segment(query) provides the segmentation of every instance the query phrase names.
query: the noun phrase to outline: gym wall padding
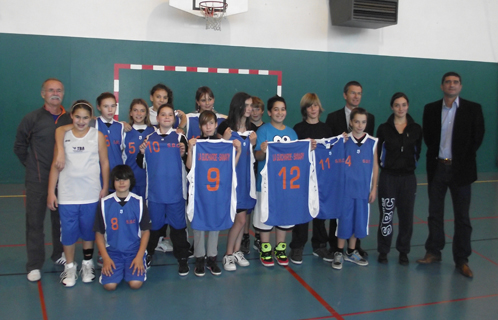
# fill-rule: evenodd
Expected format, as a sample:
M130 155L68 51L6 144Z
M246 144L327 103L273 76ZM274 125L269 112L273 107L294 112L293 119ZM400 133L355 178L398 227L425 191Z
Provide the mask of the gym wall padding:
M114 65L118 63L152 65L274 70L282 71L282 94L287 102L288 111L286 124L292 126L301 120L299 105L301 97L308 92L318 93L325 111L320 120L324 121L328 113L344 106L342 92L344 84L351 80L358 80L363 86L362 106L376 116L376 127L387 119L391 112L389 102L393 92L404 91L410 99L410 113L419 124L422 120L423 107L427 103L442 98L440 87L441 77L447 70L461 73L463 86L462 97L482 104L486 123L486 131L483 144L478 153L478 171L483 172L496 171L497 144L498 64L492 63L412 58L291 50L208 45L94 39L86 38L22 35L0 33L0 105L2 109L2 131L0 163L4 169L0 172L0 183L22 183L24 179L24 169L12 151L17 126L25 114L44 105L40 94L41 84L46 78L57 77L65 84L65 95L63 105L68 109L73 101L84 98L94 104L97 96L104 91L114 92ZM133 98L143 98L149 102L149 89L160 81L174 90L174 106L189 113L194 109L196 89L200 86L209 86L215 94L215 110L226 115L232 95L241 90L260 97L265 101L277 92L277 76L271 76L181 72L145 70L120 70L119 77L120 120L127 120L129 104ZM425 149L424 145L421 160L416 173L425 173ZM264 120L269 121L266 114Z

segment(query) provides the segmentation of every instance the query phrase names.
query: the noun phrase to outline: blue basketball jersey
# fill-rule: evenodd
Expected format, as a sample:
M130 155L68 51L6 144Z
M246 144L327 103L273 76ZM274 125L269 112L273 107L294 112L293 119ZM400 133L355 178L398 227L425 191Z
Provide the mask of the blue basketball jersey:
M261 150L261 144L266 141L271 142L286 142L293 141L298 139L296 132L291 128L286 126L283 130L276 129L271 123L267 123L258 128L257 135L257 140L255 149L256 151ZM265 160L261 161L258 161L256 188L256 191L261 191L261 171L265 165Z
M336 137L316 140L317 144L315 151L315 159L319 199L319 205L320 209L317 218L324 219L335 219L339 218L343 211L344 199L344 158L345 154L344 139L341 135Z
M186 115L187 117L186 135L188 140L192 138L199 138L201 135L201 131L199 125L199 119L200 113L190 113ZM216 113L218 126L219 125L226 119L226 116Z
M124 163L132 168L136 181L135 186L133 190L138 190L139 187L144 187L146 184L146 171L138 166L136 162L137 154L140 152L139 147L143 142L148 135L154 132L154 127L148 127L142 132L140 132L134 128L130 131L125 133L123 138L124 152ZM145 194L138 194L141 196L145 197Z
M124 133L124 125L117 121L112 120L111 125L109 127L103 122L102 117L98 117L96 123L96 129L103 133L105 138L107 147L110 171L117 165L124 164L124 158L122 150L122 140ZM113 189L113 185L110 185L110 189Z
M254 131L247 131L243 133L232 132L231 140L239 140L241 144L241 154L238 162L236 166L237 186L237 209L253 209L256 203L256 185L254 169L255 160L250 141L248 136Z
M236 192L237 182L235 170L235 150L231 141L221 140L197 140L192 152L192 166L188 175L189 185L189 200L187 208L187 215L194 230L209 231L215 231L228 229L232 226L236 213L237 201Z
M146 199L157 203L170 204L177 203L183 199L186 199L186 172L185 167L180 155L180 146L181 136L172 129L165 135L160 135L159 129L148 136L147 146L144 155L144 159L146 166L146 174L147 180Z
M349 138L345 145L345 197L357 199L368 199L370 193L372 180L374 159L374 153L377 143L377 139L366 134L361 143L363 144L359 147L356 140L350 132Z
M310 152L311 144L310 140L299 140L286 143L269 142L266 154L266 162L265 166L261 172L262 177L261 190L262 205L261 216L261 222L270 226L279 226L300 224L308 222L318 214L319 208L318 192L314 159L314 153Z
M140 224L143 214L143 199L142 197L130 192L126 200L126 204L122 206L118 197L113 193L102 199L101 204L101 210L105 226L105 240L107 250L110 251L125 253L137 253L140 246L141 233Z

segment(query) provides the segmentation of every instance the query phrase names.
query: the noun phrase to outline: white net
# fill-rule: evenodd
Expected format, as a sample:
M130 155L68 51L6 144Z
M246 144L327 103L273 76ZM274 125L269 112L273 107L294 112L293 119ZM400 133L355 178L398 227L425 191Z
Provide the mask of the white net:
M205 1L199 3L199 7L201 11L204 15L206 22L206 29L211 29L219 31L221 30L221 21L225 14L228 4L220 1Z

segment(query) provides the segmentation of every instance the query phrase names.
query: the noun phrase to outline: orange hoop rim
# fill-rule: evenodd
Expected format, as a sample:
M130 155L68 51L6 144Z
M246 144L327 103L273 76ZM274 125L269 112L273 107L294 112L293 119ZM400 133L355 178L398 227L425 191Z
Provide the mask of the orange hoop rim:
M203 11L205 15L213 16L215 12L225 12L229 4L221 1L203 1L199 3L199 7L201 11Z

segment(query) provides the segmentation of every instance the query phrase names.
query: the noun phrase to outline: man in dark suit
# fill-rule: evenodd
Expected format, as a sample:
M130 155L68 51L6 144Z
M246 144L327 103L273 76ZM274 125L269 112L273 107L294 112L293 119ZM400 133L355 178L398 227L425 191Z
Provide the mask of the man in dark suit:
M345 132L347 133L351 131L349 126L351 109L352 110L360 105L362 94L362 87L360 83L356 81L350 81L344 86L343 95L346 105L342 108L329 114L326 120L326 124L331 128L333 136L339 135ZM335 235L335 231L337 227L337 220L333 219L330 222L328 240L331 247L331 252L337 251L337 238ZM375 119L372 114L368 113L367 118L367 125L365 130L368 134L373 136L374 133ZM357 239L356 248L365 259L369 254L361 248L360 243L361 245L360 239ZM325 227L323 227L324 231Z
M338 135L344 132L350 132L349 125L349 117L351 110L359 106L361 101L362 93L362 88L361 84L356 81L350 81L345 85L343 95L346 103L345 107L331 113L327 116L326 123L332 130L332 135ZM374 136L375 118L370 112L367 117L367 125L365 131L370 135Z
M441 87L444 94L443 99L426 105L423 116L423 126L424 140L428 148L427 153L427 173L429 185L429 215L428 219L429 235L425 245L426 253L424 258L417 260L418 263L427 264L441 261L441 251L445 245L444 222L444 202L447 189L450 189L454 209L455 229L453 240L453 256L456 268L461 274L467 277L474 277L468 265L468 258L471 253L471 236L472 228L469 215L469 211L471 196L471 185L477 178L476 153L482 142L484 134L484 120L481 105L458 97L462 87L460 75L454 72L448 72L443 76Z

